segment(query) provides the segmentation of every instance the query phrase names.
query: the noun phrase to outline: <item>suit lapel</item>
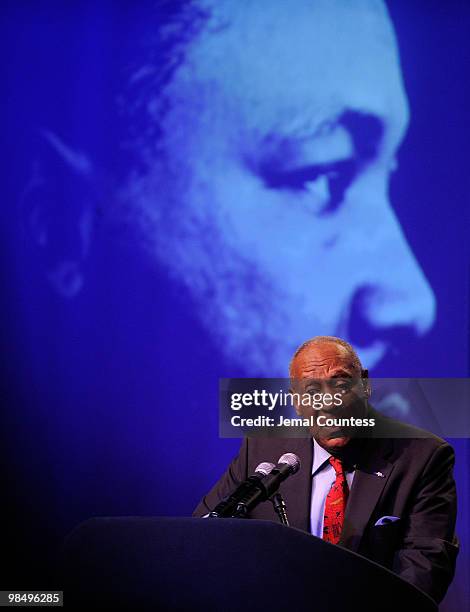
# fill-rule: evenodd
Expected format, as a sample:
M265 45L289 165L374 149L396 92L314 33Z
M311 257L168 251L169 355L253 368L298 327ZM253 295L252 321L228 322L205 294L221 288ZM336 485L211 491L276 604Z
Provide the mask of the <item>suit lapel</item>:
M357 464L347 504L343 529L339 544L357 552L365 528L374 510L393 469L394 465L386 459L390 451L390 441L374 439L367 442L368 448L364 455L364 459Z

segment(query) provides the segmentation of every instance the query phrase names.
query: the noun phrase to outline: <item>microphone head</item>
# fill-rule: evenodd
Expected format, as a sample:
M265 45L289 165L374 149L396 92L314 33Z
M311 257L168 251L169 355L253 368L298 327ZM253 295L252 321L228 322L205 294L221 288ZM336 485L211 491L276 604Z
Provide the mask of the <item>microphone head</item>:
M256 473L260 473L265 476L269 474L275 467L276 466L272 463L268 462L262 462L256 467L255 472Z
M291 473L294 474L298 472L301 466L301 463L299 458L296 454L292 453L286 453L279 458L278 463L283 464L288 464L291 468Z

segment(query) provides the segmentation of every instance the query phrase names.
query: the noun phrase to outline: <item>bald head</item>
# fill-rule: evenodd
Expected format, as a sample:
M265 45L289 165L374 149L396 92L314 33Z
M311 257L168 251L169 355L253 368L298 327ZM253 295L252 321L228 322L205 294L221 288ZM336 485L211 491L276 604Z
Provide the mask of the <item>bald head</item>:
M290 363L289 370L289 375L293 378L327 378L336 376L342 373L352 376L361 376L364 371L358 356L353 347L347 342L342 339L332 336L316 336L303 343L295 352Z

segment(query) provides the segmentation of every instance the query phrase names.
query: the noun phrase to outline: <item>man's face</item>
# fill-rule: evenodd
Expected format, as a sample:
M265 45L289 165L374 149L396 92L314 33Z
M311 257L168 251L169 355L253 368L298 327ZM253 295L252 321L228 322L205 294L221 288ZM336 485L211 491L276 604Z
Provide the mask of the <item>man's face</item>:
M297 2L293 11L290 2L215 2L213 23L188 49L187 58L163 93L170 109L165 116L159 153L148 150L148 176L132 192L141 204L155 255L170 268L172 274L190 290L202 320L231 357L253 375L280 376L295 347L308 335L335 335L351 340L358 349L362 361L374 366L390 348L387 331L403 326L422 334L434 323L434 296L404 236L388 197L389 176L396 166L396 153L408 125L408 110L392 28L387 13L380 3Z
M365 418L367 410L367 381L361 378L362 373L346 349L340 345L329 342L311 345L302 350L293 361L290 374L293 381L293 391L301 395L306 394L326 393L337 394L341 396L341 404L324 406L319 411L300 404L297 408L298 414L303 417L322 416L329 418ZM320 445L331 451L344 447L349 443L351 437L339 427L314 425L311 429L312 434Z

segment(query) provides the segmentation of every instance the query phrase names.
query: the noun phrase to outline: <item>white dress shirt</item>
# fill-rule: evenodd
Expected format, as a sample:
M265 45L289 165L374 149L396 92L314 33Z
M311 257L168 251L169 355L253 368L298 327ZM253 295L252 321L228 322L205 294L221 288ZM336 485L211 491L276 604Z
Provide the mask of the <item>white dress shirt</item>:
M331 454L317 443L313 438L312 485L310 519L310 528L312 534L321 538L323 537L323 525L325 505L327 495L336 479L336 473L333 467L328 461ZM354 476L354 470L350 471L346 471L346 478L349 488L351 488Z

